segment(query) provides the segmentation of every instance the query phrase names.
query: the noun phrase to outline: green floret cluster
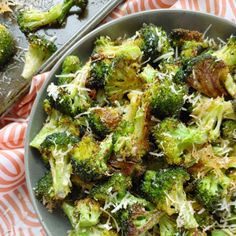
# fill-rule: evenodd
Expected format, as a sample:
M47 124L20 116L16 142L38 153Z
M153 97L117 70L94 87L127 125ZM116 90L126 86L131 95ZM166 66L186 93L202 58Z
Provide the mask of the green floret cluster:
M174 29L169 35L160 27L150 24L144 26L133 36L116 40L103 36L97 38L90 58L83 64L75 54L67 56L61 66L61 72L47 88L47 95L43 103L43 107L48 117L43 126L31 142L31 147L37 149L47 169L46 173L36 184L34 196L51 211L60 207L72 225L72 229L68 232L68 236L148 236L152 235L169 236L186 235L190 236L225 235L236 235L235 227L236 203L236 142L235 83L234 36L223 46L212 47L200 32L181 29Z
M4 25L0 24L0 60L0 67L4 66L13 56L16 50L15 40L10 32Z

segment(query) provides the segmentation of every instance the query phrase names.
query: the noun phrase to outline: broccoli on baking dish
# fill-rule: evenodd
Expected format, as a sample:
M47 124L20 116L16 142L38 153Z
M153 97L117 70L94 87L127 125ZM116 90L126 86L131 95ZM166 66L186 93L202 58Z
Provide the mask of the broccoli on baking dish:
M48 40L44 37L33 34L31 34L28 38L28 40L29 44L28 49L25 55L25 63L21 76L26 79L31 79L32 77L42 65L57 49L54 43L53 42Z
M13 56L15 54L16 48L15 41L12 35L9 31L4 25L0 24L0 60L0 67L4 66Z
M52 7L52 8L47 11L41 11L36 9L22 10L17 17L17 21L19 25L22 32L27 33L35 31L45 26L57 24L62 24L69 13L70 9L74 6L77 6L81 8L81 10L84 10L88 2L88 0L64 0L63 3L58 3Z

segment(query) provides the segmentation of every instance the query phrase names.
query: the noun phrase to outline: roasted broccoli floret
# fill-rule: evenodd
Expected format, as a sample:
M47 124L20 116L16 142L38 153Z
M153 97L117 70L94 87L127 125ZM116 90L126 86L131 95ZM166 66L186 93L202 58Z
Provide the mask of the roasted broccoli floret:
M126 94L133 90L142 90L144 86L144 82L141 77L138 76L137 71L138 64L125 60L123 56L113 58L111 66L110 71L105 79L105 83L104 87L105 93L108 99L112 102L116 101L116 100L120 101Z
M57 78L56 83L57 85L61 85L71 83L74 78L74 76L73 76L77 71L81 69L82 66L81 65L80 59L76 56L74 55L70 55L66 57L62 64L62 68L61 75ZM71 73L71 77L70 75Z
M102 57L100 58L94 58L96 59L91 62L89 77L87 78L86 85L88 88L95 89L103 88L105 84L105 80L111 71L111 67L112 60L108 58L104 58Z
M50 84L47 89L48 93L48 99L52 107L53 107L63 113L73 117L86 110L91 106L91 99L89 96L88 90L85 86L87 77L89 72L89 67L90 63L89 62L83 66L78 72L76 77L75 77L71 83L64 85L59 85L57 86L53 83Z
M214 174L210 173L209 174L198 180L197 179L196 186L196 197L208 210L212 212L214 211L216 212L220 207L220 205L224 197L226 197L228 192L227 190L230 184L230 180L227 176L222 173L221 177Z
M158 172L149 170L145 173L143 181L141 185L141 190L146 198L152 202L158 207L156 208L165 212L169 215L176 213L178 213L178 219L179 225L183 226L184 228L189 229L198 227L197 222L194 217L194 212L191 203L187 199L186 194L183 187L184 183L190 179L189 174L183 169L179 167L174 168L162 169Z
M63 3L58 3L52 7L52 8L47 11L41 11L36 9L24 10L20 11L19 15L17 17L17 21L19 25L22 32L27 33L35 31L45 26L50 25L58 24L62 24L67 16L70 10L73 6L77 6L84 10L87 4L88 0L64 0Z
M148 140L149 130L147 125L149 121L149 104L142 98L142 94L132 91L128 96L130 100L130 104L126 107L126 112L123 116L122 120L114 133L113 137L114 147L114 152L117 157L127 161L130 160L135 162L139 162L144 155L146 154L149 149L149 142Z
M124 174L118 173L114 173L106 182L96 185L98 186L93 187L91 191L90 192L90 196L94 199L102 203L108 202L106 203L112 202L114 201L113 196L114 196L116 202L122 199L123 199L127 192L127 191L131 186L131 178L123 175Z
M73 168L73 173L78 176L83 180L87 182L97 180L103 177L108 175L109 170L107 164L108 158L110 157L112 150L112 135L108 136L100 143L96 141L93 137L89 135L85 135L79 143L75 146L71 152L71 161Z
M213 51L213 56L217 57L219 59L223 60L232 72L236 69L236 36L231 36L228 40L226 45L225 45L218 50L214 52Z
M236 140L236 121L234 120L226 120L222 122L221 130L222 136L225 139L235 142Z
M68 154L68 153L79 140L79 137L74 136L67 132L60 132L58 133L53 133L47 136L40 146L41 153L44 157L48 159L52 175L54 193L56 199L63 199L67 196L70 191L71 185L70 177L72 173L72 168Z
M54 43L41 36L35 35L36 34L31 34L28 38L28 40L29 44L28 49L25 55L25 64L21 76L26 79L31 79L32 77L42 65L57 49Z
M121 227L121 235L132 236L146 235L147 231L153 228L158 222L160 218L161 212L155 209L148 209L143 205L139 203L133 203L135 204L131 204L126 208L128 209L122 210L119 214L119 220Z
M99 223L99 219L102 213L100 207L99 203L94 200L89 198L85 198L77 201L74 204L69 202L63 202L62 207L63 210L69 219L72 226L75 229L94 226Z
M12 35L9 31L4 25L0 24L0 67L4 66L13 56L15 54L16 48L15 41Z
M91 108L91 111L89 111L88 118L89 125L92 130L99 138L103 138L108 134L114 131L118 125L121 119L121 113L118 109L111 107L97 107L99 108L94 107L96 108Z
M172 117L172 116L177 117L179 116L181 109L184 104L184 96L187 95L187 90L186 86L178 84L176 84L169 79L167 78L163 78L165 79L160 79L153 83L147 91L147 96L150 101L152 113L159 118Z
M56 198L54 189L53 184L52 176L51 172L47 172L37 183L36 187L34 188L34 192L36 197L40 202L44 204L49 211L52 211L55 207L57 204L57 200Z
M142 61L149 61L149 63L154 64L159 61L171 58L174 53L173 49L170 44L169 40L165 31L160 27L158 27L152 24L148 24L147 26L146 24L137 32L136 37L134 40L137 45L139 46L143 53Z
M101 36L101 37L96 40L95 43L95 47L93 51L93 56L96 58L106 58L123 57L125 60L138 61L142 58L142 53L139 47L131 40L122 41L122 43L114 42L108 37Z
M209 98L202 96L198 98L198 100L193 106L193 110L191 114L194 120L201 130L206 131L208 134L208 139L212 141L217 139L220 135L220 130L223 118L224 119L229 119L236 120L236 114L235 114L233 105L231 101L225 101L223 97L218 97L214 99Z
M67 132L72 134L76 136L80 136L80 132L79 127L74 120L70 117L61 114L61 113L54 109L51 109L48 117L46 122L38 133L31 142L30 146L35 148L41 151L41 144L45 139L48 135L55 133L62 132Z
M207 140L207 133L195 127L187 126L179 121L173 118L167 118L157 125L154 130L153 135L158 146L164 153L165 156L168 163L172 165L191 165L193 160L190 157L190 161L186 152L191 151L194 146L204 144Z
M208 43L206 43L203 39L203 34L197 31L193 31L182 29L175 29L171 31L170 38L171 36L173 46L177 47L178 51L180 52L180 56L183 61L185 61L191 58L195 57L202 52L207 48L208 48Z

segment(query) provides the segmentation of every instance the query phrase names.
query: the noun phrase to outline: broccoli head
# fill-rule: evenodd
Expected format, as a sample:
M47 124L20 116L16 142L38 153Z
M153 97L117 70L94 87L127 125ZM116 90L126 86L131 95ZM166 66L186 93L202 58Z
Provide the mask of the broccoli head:
M165 79L160 80L156 80L150 87L147 91L147 97L151 102L151 109L153 114L159 118L172 117L172 116L177 117L179 116L181 109L184 104L184 96L187 95L187 87L179 84L176 84L166 77Z
M149 61L149 63L154 64L162 59L166 59L171 58L171 57L174 53L166 33L161 27L158 27L152 24L148 24L148 25L144 24L142 28L137 32L135 42L140 48L142 50L143 54L142 60L145 61Z
M126 40L122 41L122 43L117 42L113 42L109 37L106 37L102 36L96 40L95 43L95 47L93 51L93 55L94 57L109 58L122 57L126 60L136 61L138 62L142 56L142 53L139 47L131 40Z
M64 114L74 117L80 113L81 113L88 109L91 105L91 99L88 92L89 91L85 86L89 70L89 62L83 66L78 72L76 77L73 79L71 83L63 85L59 85L57 86L53 83L50 84L47 89L48 94L48 98L50 105Z
M90 192L90 196L94 199L102 203L114 202L113 195L115 198L116 203L118 200L123 199L127 192L127 191L131 186L131 178L120 173L115 173L105 182L94 186Z
M146 209L142 204L136 203L131 205L127 208L128 209L122 210L119 214L119 220L121 227L121 233L122 235L133 236L146 235L147 231L153 228L158 222L160 218L161 213L157 210L155 209L149 210L151 209Z
M85 135L77 145L73 149L71 152L71 161L73 168L73 173L79 176L82 180L87 182L97 180L103 177L108 175L109 170L107 164L108 158L110 157L112 150L112 136L107 136L101 143L97 142L94 138L89 135Z
M100 219L99 219L102 213L100 209L100 207L99 203L94 200L89 198L85 198L77 201L74 204L69 202L64 201L62 205L62 208L64 212L67 216L70 221L71 224L74 229L80 229L89 227L94 226L98 224Z
M88 77L86 82L86 86L91 89L96 89L103 88L105 83L105 80L109 73L111 73L111 66L112 60L108 58L104 58L102 57L100 58L96 58L91 62L90 71L89 77Z
M164 153L165 156L168 163L172 165L191 165L193 160L188 158L187 152L192 150L193 146L204 144L207 140L207 136L206 132L200 130L200 129L190 126L186 127L186 125L177 120L173 118L167 118L161 122L154 128L153 135L158 146Z
M233 105L231 101L225 101L223 97L218 97L214 99L209 98L202 96L200 97L199 97L198 101L193 104L193 109L191 115L201 130L202 130L208 133L208 139L212 141L217 139L220 135L220 130L223 119L229 119L236 120L236 114L235 114Z
M203 39L203 34L197 31L192 31L184 29L178 28L180 29L173 29L170 35L172 42L173 46L177 47L180 52L180 54L181 60L185 62L187 60L191 58L195 57L207 48L208 48L208 43L206 43Z
M13 56L14 55L16 50L15 41L12 35L9 31L4 25L0 24L0 39L1 37L0 46L0 67L4 66Z
M57 49L54 43L41 36L35 35L36 34L32 34L28 37L29 47L28 45L28 50L25 55L25 63L22 74L21 76L26 79L31 79L32 77L42 65Z
M30 146L35 148L41 151L40 144L44 141L47 136L53 133L64 132L68 132L75 136L80 136L81 132L80 131L80 126L79 122L77 122L70 117L62 114L58 111L54 109L51 109L48 116L46 123L43 126L39 132L32 141L31 140Z
M19 15L17 17L17 21L19 25L22 32L27 33L35 31L45 26L58 24L62 24L64 21L70 10L73 6L77 6L81 8L83 11L86 6L88 1L86 0L64 0L63 3L59 3L55 5L50 9L47 11L41 11L36 9L24 10L20 11Z
M123 56L113 58L110 70L110 72L105 78L105 83L104 87L105 93L108 99L112 102L121 100L126 94L133 90L142 90L144 86L144 83L142 79L138 76L137 71L138 64L133 62L131 64L129 60L125 60Z
M34 192L37 199L44 205L45 205L48 210L51 211L54 209L57 204L57 201L54 190L53 185L52 175L51 172L47 172L37 183L36 187L34 188Z
M222 176L219 176L212 173L209 173L209 174L198 180L197 179L196 186L196 197L208 210L212 212L215 211L220 208L220 205L224 197L226 197L228 192L227 190L230 184L230 180L226 175L222 174Z
M141 190L146 198L152 202L158 207L156 208L165 212L169 215L176 213L178 213L177 222L178 220L178 226L182 226L187 229L195 228L198 227L197 222L194 217L194 212L191 203L187 199L186 194L183 187L184 183L190 179L189 175L184 169L179 167L174 168L162 169L158 171L153 171L149 170L145 173L143 181L141 185Z
M91 108L91 110L88 115L88 121L90 126L93 131L98 137L103 138L108 134L114 131L118 125L121 119L121 113L118 109L111 107L102 107L104 108L98 107L99 108L94 107L96 108Z
M102 229L96 226L93 227L80 229L79 230L75 230L69 231L69 232L68 236L89 236L87 235L92 236L118 236L118 234L113 230Z
M79 140L78 137L74 136L67 132L60 132L58 133L53 133L47 136L40 146L41 153L44 157L48 159L52 175L54 193L56 199L63 199L67 196L70 191L71 185L70 177L72 173L72 168L68 154L68 153Z
M229 68L232 73L236 68L236 36L231 36L228 40L226 45L225 45L219 49L217 51L213 52L213 56L217 57L219 59L223 60L225 63Z
M81 64L80 60L77 56L73 55L68 55L64 60L62 64L62 69L61 74L57 79L56 84L59 85L67 84L71 82L74 78L75 77L68 75L70 74L74 74L79 70L81 69Z
M149 143L148 138L149 132L148 125L147 125L150 119L149 110L149 104L142 97L142 93L138 93L134 91L127 95L130 100L130 104L127 106L126 111L119 125L114 133L113 138L114 148L114 152L117 157L127 161L129 160L135 162L139 162L144 155L146 154L149 149Z

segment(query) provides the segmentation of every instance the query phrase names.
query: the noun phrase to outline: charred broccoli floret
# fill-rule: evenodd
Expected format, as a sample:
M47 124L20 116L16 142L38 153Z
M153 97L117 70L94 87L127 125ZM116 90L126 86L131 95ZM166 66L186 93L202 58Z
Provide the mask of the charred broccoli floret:
M219 59L223 60L230 69L232 71L234 71L236 68L236 36L231 36L228 40L226 45L225 45L219 49L217 51L213 52L213 56L217 57Z
M91 62L90 71L89 77L88 78L86 82L86 86L92 89L96 89L103 88L105 84L105 80L109 73L111 73L111 60L107 58L103 58L99 59L95 59L95 60Z
M51 172L47 172L37 183L37 184L34 190L35 195L38 200L45 205L48 210L51 211L54 209L57 204L57 200L56 198L54 189L53 184L52 176Z
M77 6L84 10L87 4L88 0L64 0L63 3L59 3L53 6L52 8L47 11L42 11L35 9L26 10L22 10L17 17L17 21L19 25L22 32L27 33L32 32L38 30L38 29L48 25L61 24L63 23L70 10L73 6Z
M155 140L160 149L164 152L167 162L172 165L191 165L192 159L191 157L190 161L187 155L186 156L187 151L191 151L194 145L199 145L204 144L207 140L207 136L206 132L200 130L200 129L190 126L186 127L186 125L175 119L171 118L167 118L157 125L154 130L153 133Z
M197 222L194 217L194 212L191 203L187 199L186 194L183 187L184 183L190 179L189 174L183 169L179 167L174 168L162 169L158 172L149 170L145 173L143 181L141 185L141 191L143 192L147 199L156 204L157 208L165 212L169 215L176 213L178 213L178 218L179 222L184 228L189 229L198 227Z
M62 64L62 68L61 75L57 78L56 83L57 85L61 85L70 83L75 78L72 76L70 76L70 74L74 74L79 70L80 70L82 66L81 65L80 59L76 56L74 55L70 55L66 57Z
M89 90L85 87L87 75L88 77L89 67L90 63L89 62L83 66L79 72L78 70L77 76L73 79L71 83L64 85L59 85L57 86L53 83L50 84L47 89L49 102L50 102L51 106L63 113L73 117L86 110L91 106L91 99L89 96L88 91Z
M236 120L236 114L235 114L233 105L231 101L225 101L223 97L218 97L214 99L209 98L202 96L200 96L198 100L193 106L193 110L191 115L200 129L207 132L208 134L208 139L211 140L216 140L220 135L220 130L223 119L229 119Z
M105 182L94 187L92 189L90 192L90 196L94 199L102 203L108 202L106 203L112 202L114 201L112 196L114 195L115 199L116 202L121 199L123 199L127 192L127 191L131 186L131 178L123 175L124 174L119 173L115 173Z
M149 131L147 127L148 122L150 117L149 116L149 104L142 98L142 94L132 91L128 96L130 100L130 104L126 107L126 112L123 116L122 120L114 133L113 138L114 148L114 152L116 156L121 158L124 160L130 160L135 162L139 162L144 155L146 154L149 149L149 143L148 139Z
M99 108L94 107L96 108L92 108L88 115L88 121L90 126L93 131L98 137L103 138L108 134L114 131L118 125L121 119L121 112L119 112L119 110L112 107L102 107L104 108L98 107Z
M97 225L99 223L99 219L102 213L100 209L100 207L99 203L94 200L89 198L85 198L77 201L74 204L69 202L63 202L62 207L62 208L64 212L67 216L70 221L71 224L74 229L80 229L85 227L89 227Z
M108 174L108 170L107 161L111 154L112 150L112 136L107 136L102 142L98 142L92 137L86 134L81 140L74 148L71 152L71 161L73 168L73 173L79 176L82 180L86 181L92 181L100 179Z
M163 59L167 59L171 57L174 53L173 49L170 44L169 40L165 31L160 27L158 27L152 24L148 24L147 26L146 24L137 32L135 42L140 48L142 50L143 54L142 60L145 61L149 61L149 63L154 64L159 61Z
M150 87L147 92L148 99L150 99L151 103L151 109L153 114L159 118L172 117L172 116L177 117L179 116L181 109L184 104L184 96L187 95L187 90L186 86L178 84L176 84L166 77L165 79L160 80L156 80Z
M25 64L21 76L26 79L31 79L32 77L42 65L57 49L54 43L41 36L40 36L32 34L28 37L28 40L29 44L28 49L25 55Z
M41 153L44 157L48 159L52 175L53 187L56 200L57 199L63 199L67 196L70 191L71 185L70 177L72 173L72 168L69 157L68 153L79 140L78 137L74 136L67 132L60 132L58 133L53 133L47 136L44 141L40 144Z
M211 173L196 181L196 197L208 210L212 212L215 211L220 208L220 205L224 197L226 197L228 192L227 190L230 184L230 180L226 175L222 174L222 176L217 176Z
M196 56L202 52L207 48L208 48L208 43L204 42L202 33L201 33L197 31L193 31L182 29L175 29L171 31L170 38L171 36L173 46L177 47L180 52L180 56L183 61L185 61Z
M122 210L119 214L119 220L121 227L121 235L132 236L145 235L146 232L154 227L158 222L160 218L161 213L158 210L154 209L149 209L141 204L137 203L133 204L126 208L128 209Z
M4 25L0 24L0 60L0 67L4 66L13 56L14 55L16 50L15 41L12 35L9 31Z

